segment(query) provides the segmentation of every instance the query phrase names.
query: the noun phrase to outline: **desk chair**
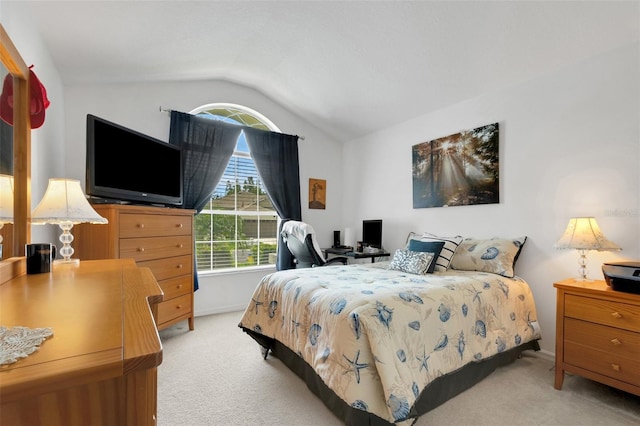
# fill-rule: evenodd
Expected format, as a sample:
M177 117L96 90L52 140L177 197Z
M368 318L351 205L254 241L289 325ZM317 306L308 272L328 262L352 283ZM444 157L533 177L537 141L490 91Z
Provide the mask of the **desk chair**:
M324 266L340 262L345 266L348 261L346 257L334 257L328 260L325 259L315 236L315 232L312 226L306 223L299 221L288 221L283 224L281 233L282 237L293 257L297 268L304 268Z

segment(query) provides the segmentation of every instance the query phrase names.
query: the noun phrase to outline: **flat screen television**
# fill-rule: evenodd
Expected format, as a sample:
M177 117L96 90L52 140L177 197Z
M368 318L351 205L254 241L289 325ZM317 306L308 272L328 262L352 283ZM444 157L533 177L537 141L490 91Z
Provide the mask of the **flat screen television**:
M182 152L178 147L90 114L87 116L86 163L86 191L93 203L106 202L136 203L167 206L181 206L183 201L183 185Z
M382 220L363 220L362 237L363 245L373 247L380 249L382 248Z

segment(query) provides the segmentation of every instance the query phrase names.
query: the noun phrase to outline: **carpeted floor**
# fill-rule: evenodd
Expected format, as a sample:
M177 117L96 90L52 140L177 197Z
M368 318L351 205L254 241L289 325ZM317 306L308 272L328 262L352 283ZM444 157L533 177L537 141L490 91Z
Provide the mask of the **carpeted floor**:
M342 424L306 387L303 382L274 357L263 360L258 345L237 327L242 312L235 312L195 318L195 331L188 332L186 321L160 332L163 345L163 360L158 373L158 426L221 426L225 425L298 426L338 426ZM575 376L566 376L562 392L553 388L553 362L533 352L526 352L525 356L508 366L500 368L480 383L418 419L414 426L447 424L458 425L640 425L640 397L636 396Z

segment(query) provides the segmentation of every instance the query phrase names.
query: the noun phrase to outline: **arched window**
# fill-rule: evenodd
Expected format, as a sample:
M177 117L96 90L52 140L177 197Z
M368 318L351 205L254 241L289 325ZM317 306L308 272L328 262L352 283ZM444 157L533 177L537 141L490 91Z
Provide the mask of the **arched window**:
M278 216L267 195L249 151L243 131L238 138L235 151L230 159L223 176L217 186L208 204L195 218L196 255L198 271L214 271L256 267L275 264L277 244ZM261 114L241 105L215 103L201 106L190 112L203 117L265 130L280 131L273 123Z

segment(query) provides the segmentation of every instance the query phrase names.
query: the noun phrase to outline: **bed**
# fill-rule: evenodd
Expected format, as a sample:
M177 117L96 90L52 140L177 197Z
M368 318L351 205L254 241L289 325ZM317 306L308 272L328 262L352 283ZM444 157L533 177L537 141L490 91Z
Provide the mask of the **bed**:
M529 285L513 273L513 267L526 239L477 240L456 238L454 248L447 241L438 253L430 244L419 248L417 243L432 243L431 236L409 236L417 244L395 251L392 261L279 271L265 276L258 285L238 325L262 346L265 357L271 352L306 382L308 387L347 425L411 425L421 415L478 382L499 366L513 361L525 350L539 350L538 341L541 337L534 300ZM491 259L480 259L495 254L489 247L499 252Z

